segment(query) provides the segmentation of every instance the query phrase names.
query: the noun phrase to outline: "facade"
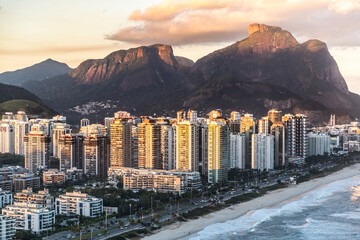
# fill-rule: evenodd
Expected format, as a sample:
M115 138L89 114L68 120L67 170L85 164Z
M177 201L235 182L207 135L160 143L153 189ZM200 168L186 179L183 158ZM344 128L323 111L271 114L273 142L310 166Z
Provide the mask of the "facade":
M49 209L54 209L54 199L49 192L47 188L42 191L38 191L38 193L33 192L31 188L26 188L28 189L24 189L20 192L14 194L14 202L20 203L24 203L40 205L41 207Z
M237 168L244 169L245 167L245 135L241 134L230 134L230 168Z
M274 109L273 109L269 111L268 112L268 119L271 124L273 124L277 122L281 122L282 121L281 116L281 111L278 111Z
M15 225L15 218L0 215L0 240L10 240L14 237L16 232Z
M348 152L353 152L358 151L356 152L360 151L360 142L356 141L348 141L343 143L343 151Z
M252 137L252 169L264 170L267 169L274 169L274 136L265 134L253 134Z
M83 136L76 134L66 134L59 138L59 170L64 171L68 169L77 168L82 169L83 167Z
M254 119L252 114L248 114L248 113L241 117L240 126L240 133L244 133L245 135L245 162L246 168L251 168L251 158L252 134L255 134L255 119Z
M74 191L75 192L68 192L64 195L60 195L56 198L55 203L55 208L56 214L73 215L80 215L88 217L98 217L102 215L103 209L103 200L100 198L96 198L87 194Z
M138 166L133 166L132 161L132 124L126 119L116 119L113 124L110 125L110 146L111 144L110 151L110 167L136 167Z
M199 133L197 124L193 124L189 121L184 120L176 125L176 170L194 171L198 171L199 167L199 137L198 135Z
M291 114L287 114L282 117L282 121L285 127L285 135L286 141L285 146L288 159L296 156L296 130L295 119L293 115Z
M261 117L263 118L258 121L258 131L259 135L261 133L266 134L270 134L270 129L269 118L267 117Z
M66 177L65 173L61 171L58 171L58 169L49 169L48 171L44 172L43 173L43 184L46 185L61 184L65 183Z
M24 173L22 174L13 174L13 178L14 190L15 192L20 191L21 191L24 189L30 188L35 189L40 187L40 178L35 176L34 174L28 173Z
M133 190L138 190L142 189L147 190L152 190L162 192L173 192L178 194L182 194L187 190L197 190L201 189L201 180L199 172L184 171L170 170L172 171L160 170L143 169L125 168L110 168L108 175L110 181L117 181L118 176L123 178L123 185L124 189Z
M161 125L157 124L155 120L146 119L142 123L138 125L138 167L144 168L157 169L165 169L165 162L163 162L161 147Z
M90 121L91 120L84 118L80 120L80 127L85 127L89 125L90 125Z
M306 116L302 114L296 114L295 117L295 134L296 136L295 141L296 139L295 147L296 151L296 155L304 158L308 156L308 139L307 124L308 120L307 116Z
M64 123L55 123L52 132L53 132L52 137L53 152L53 156L57 158L60 158L59 143L60 138L64 135L72 133L71 132L70 126Z
M109 157L110 149L110 142L108 136L98 135L92 135L84 138L83 145L84 152L83 153L83 159L84 161L83 166L84 174L93 176L106 177L107 175L107 171L109 167L110 163L110 155Z
M14 127L12 124L8 123L4 123L0 125L0 153L12 153L12 155L15 151L15 147L14 143L15 133Z
M283 167L286 165L286 149L285 145L286 141L285 136L285 129L284 125L280 122L274 122L271 127L271 133L274 137L274 145L275 143L274 150L274 168Z
M25 149L24 143L24 139L26 135L29 131L29 126L27 122L21 121L16 121L14 124L15 133L14 140L15 154L21 155L25 155L24 149Z
M30 172L34 172L39 169L44 169L48 168L50 159L50 137L45 133L43 125L36 124L32 126L30 133L26 135L24 140L25 144L25 168L29 170Z
M223 123L225 122L219 121L212 121L208 126L208 182L213 184L226 180L230 162L230 130L228 126Z
M1 188L0 190L0 208L2 208L6 206L6 205L10 205L13 204L13 196L11 192L9 191L3 191Z
M27 230L31 231L35 233L40 233L46 231L52 230L52 226L55 222L55 214L54 210L52 210L39 206L41 205L16 202L15 201L14 205L9 205L2 209L2 215L7 217L11 217L15 218L15 230Z
M330 154L330 137L329 135L321 134L309 134L309 156L323 155L326 153Z
M163 169L170 170L175 169L175 161L176 163L175 157L176 153L174 145L174 141L176 141L176 139L174 139L174 128L170 125L166 124L162 124L164 125L161 125L161 138L160 142L161 148L161 161L163 165Z

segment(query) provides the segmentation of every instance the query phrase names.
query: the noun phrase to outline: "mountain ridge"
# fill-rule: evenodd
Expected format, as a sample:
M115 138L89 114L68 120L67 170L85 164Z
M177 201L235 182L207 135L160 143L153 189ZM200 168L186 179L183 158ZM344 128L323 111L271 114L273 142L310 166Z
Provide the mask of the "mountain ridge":
M64 74L71 70L69 66L64 63L59 62L49 58L46 60L24 68L13 71L4 72L0 74L0 83L8 84L13 85L20 86L27 81L32 80L42 80L48 78L55 77L53 76Z
M359 116L360 110L358 103L359 96L349 91L335 61L330 54L325 43L318 40L310 40L300 44L287 30L263 24L250 24L248 31L250 36L229 46L206 55L194 63L175 57L171 45L157 44L113 52L103 59L85 61L67 74L38 82L28 82L24 86L39 96L51 106L63 113L77 115L76 110L93 102L104 104L111 101L112 108L96 110L92 115L109 115L118 108L142 114L166 114L184 107L207 111L212 108L243 109L250 111L249 104L254 107L253 111L259 116L275 106L281 110L298 113L305 112L314 116L315 121L324 122L331 113L338 113L344 120Z

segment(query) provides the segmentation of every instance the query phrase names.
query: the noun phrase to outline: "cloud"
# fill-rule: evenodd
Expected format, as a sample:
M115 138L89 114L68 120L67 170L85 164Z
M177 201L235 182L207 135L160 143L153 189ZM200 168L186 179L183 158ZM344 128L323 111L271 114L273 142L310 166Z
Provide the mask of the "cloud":
M129 19L133 22L132 26L119 29L116 33L107 35L106 39L136 44L145 44L164 43L178 46L191 44L225 42L237 41L247 36L247 28L250 23L256 22L279 26L290 31L300 38L317 38L335 46L358 46L360 42L360 29L353 26L360 21L360 16L357 11L360 10L360 0L348 0L336 1L320 0L316 1L310 0L274 0L270 1L262 0L220 0L216 1L196 0L164 0L158 4L148 7L143 12L136 10L130 14ZM349 22L354 23L349 26Z

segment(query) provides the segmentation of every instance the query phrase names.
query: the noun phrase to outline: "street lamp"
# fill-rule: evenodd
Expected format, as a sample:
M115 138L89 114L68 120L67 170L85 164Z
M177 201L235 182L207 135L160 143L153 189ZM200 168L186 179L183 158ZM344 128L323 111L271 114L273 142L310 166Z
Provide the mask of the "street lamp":
M131 203L129 203L130 211L130 221L131 219Z

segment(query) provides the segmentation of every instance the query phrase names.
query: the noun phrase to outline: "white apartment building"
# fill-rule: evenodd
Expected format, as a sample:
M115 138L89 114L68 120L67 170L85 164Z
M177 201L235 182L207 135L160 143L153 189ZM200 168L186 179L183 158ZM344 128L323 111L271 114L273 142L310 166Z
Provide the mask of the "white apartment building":
M237 168L244 169L245 167L245 135L239 134L230 134L230 168Z
M12 240L16 232L15 227L15 218L8 217L6 216L0 215L0 240Z
M50 210L36 204L20 203L15 202L14 205L9 205L2 209L2 215L15 218L15 230L27 230L31 231L35 233L39 233L45 231L51 230L52 226L55 222L55 214L54 210Z
M257 169L261 170L268 169L274 169L274 136L266 134L253 134L252 137L252 159L251 166L252 164L252 169Z
M15 134L14 127L12 124L8 123L2 123L0 126L0 152L3 153L14 153L15 149L14 142Z
M323 155L326 153L330 153L330 137L329 135L321 134L316 134L313 133L309 134L309 156Z
M171 170L172 171L149 169L121 168L110 168L108 171L108 177L109 181L113 182L117 182L117 177L123 177L123 183L124 189L134 190L138 190L142 189L147 190L152 190L162 192L175 192L179 194L183 193L187 190L200 190L202 185L201 184L201 180L200 173L198 172Z
M9 191L2 191L1 187L0 189L0 208L2 208L6 206L6 205L10 205L13 204L13 196L11 192Z
M56 198L55 203L55 208L56 214L73 215L82 215L88 217L98 217L102 215L103 209L103 199L99 198L96 198L85 193L78 192L74 191L75 192L68 192L64 195L60 195Z
M26 122L21 121L17 121L14 123L14 127L15 133L14 140L15 154L23 155L25 154L24 149L25 148L24 141L25 136L28 132L28 123Z
M31 187L26 189L24 189L20 192L14 194L14 202L20 203L24 203L40 205L42 207L50 209L54 209L54 197L50 194L48 189L44 189L43 191L38 191L38 193L33 192Z

